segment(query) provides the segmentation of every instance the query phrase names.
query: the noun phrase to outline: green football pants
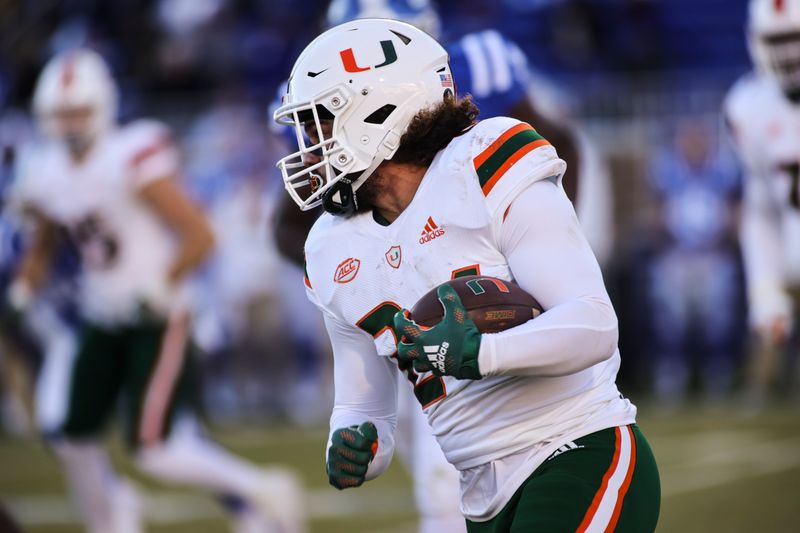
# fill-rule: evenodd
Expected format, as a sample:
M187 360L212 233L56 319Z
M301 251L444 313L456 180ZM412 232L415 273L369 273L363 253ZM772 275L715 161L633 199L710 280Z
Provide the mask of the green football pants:
M197 405L193 375L187 341L188 323L180 322L168 325L156 321L110 329L88 324L84 325L80 334L78 353L73 364L68 397L68 407L61 432L67 437L77 439L94 437L100 434L117 408L119 398L124 396L126 413L126 439L131 446L157 442L168 434L175 412L182 408L195 409Z
M660 507L660 484L657 466L649 445L636 424L597 431L561 447L529 476L498 515L486 522L467 521L468 533L544 533L589 532L649 533L655 531Z

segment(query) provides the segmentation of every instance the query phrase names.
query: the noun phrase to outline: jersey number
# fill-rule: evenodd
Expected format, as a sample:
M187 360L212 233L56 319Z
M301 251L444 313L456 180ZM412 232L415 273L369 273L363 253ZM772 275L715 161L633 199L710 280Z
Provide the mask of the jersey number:
M397 361L400 370L405 372L414 389L415 396L424 409L443 399L447 395L443 379L432 374L419 382L419 376L410 364L405 365ZM393 302L382 302L358 321L357 326L368 333L374 338L378 338L387 330L395 334L392 330L393 318L396 312L400 311L401 307ZM395 337L395 346L398 341Z
M406 372L408 378L414 387L414 394L421 405L425 408L443 399L447 395L443 379L432 374L421 381L418 381L419 377L411 365L404 365L398 362L401 371ZM388 330L394 335L392 328L394 314L402 309L399 305L390 301L379 304L358 321L356 325L376 339ZM476 264L454 270L451 274L451 279L463 276L480 275L480 266ZM482 287L477 285L478 289L482 291ZM395 336L395 347L398 341Z
M86 217L72 227L72 234L79 248L82 262L88 268L94 270L101 270L110 268L116 260L119 254L119 244L117 240L102 222L101 218L93 214Z

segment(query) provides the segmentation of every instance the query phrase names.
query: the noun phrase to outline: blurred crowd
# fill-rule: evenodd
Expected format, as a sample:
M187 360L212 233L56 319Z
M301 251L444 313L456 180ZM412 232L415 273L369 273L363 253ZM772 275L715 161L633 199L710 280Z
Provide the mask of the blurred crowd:
M527 55L532 72L529 95L579 131L589 180L598 180L587 203L600 220L590 228L620 318L622 355L621 389L655 396L663 406L679 405L691 393L716 403L746 389L748 341L743 269L737 237L742 188L740 171L725 138L719 111L725 91L749 66L744 38L746 0L507 0L494 2L441 0L438 4L445 38L493 27L518 44ZM54 53L83 45L99 51L111 66L121 88L121 120L150 115L169 124L183 151L184 184L205 209L218 238L214 255L192 282L197 296L193 339L202 357L206 406L216 420L287 419L304 424L326 419L331 399L330 357L317 311L305 301L301 269L279 255L274 244L275 208L284 189L273 163L287 151L282 138L271 127L268 109L298 53L323 28L327 0L61 0L0 1L0 175L4 192L12 180L17 149L38 136L28 105L40 68ZM7 431L25 430L32 379L40 365L42 349L34 332L5 329L0 357L3 403L0 420ZM5 289L24 244L24 235L4 209L0 216L0 281Z

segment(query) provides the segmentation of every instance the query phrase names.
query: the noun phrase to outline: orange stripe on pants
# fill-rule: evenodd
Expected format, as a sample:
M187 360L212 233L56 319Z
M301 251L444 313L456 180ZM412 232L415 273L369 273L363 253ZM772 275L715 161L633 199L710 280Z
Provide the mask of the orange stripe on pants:
M189 316L187 312L170 318L164 336L156 365L147 388L140 417L139 434L139 443L145 446L154 444L160 441L170 401L183 364L189 325Z
M589 508L576 532L581 533L585 532L592 520L597 510L608 485L609 480L616 469L619 462L621 447L621 439L620 430L617 426L615 429L615 450L611 465L604 475L600 486L595 495Z

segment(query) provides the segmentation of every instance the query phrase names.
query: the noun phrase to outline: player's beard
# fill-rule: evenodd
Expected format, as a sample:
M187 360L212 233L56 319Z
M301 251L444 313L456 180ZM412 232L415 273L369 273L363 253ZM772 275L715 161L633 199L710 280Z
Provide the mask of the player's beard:
M387 184L385 177L377 172L373 172L356 192L356 213L361 213L371 211L375 208L375 204L380 192Z

